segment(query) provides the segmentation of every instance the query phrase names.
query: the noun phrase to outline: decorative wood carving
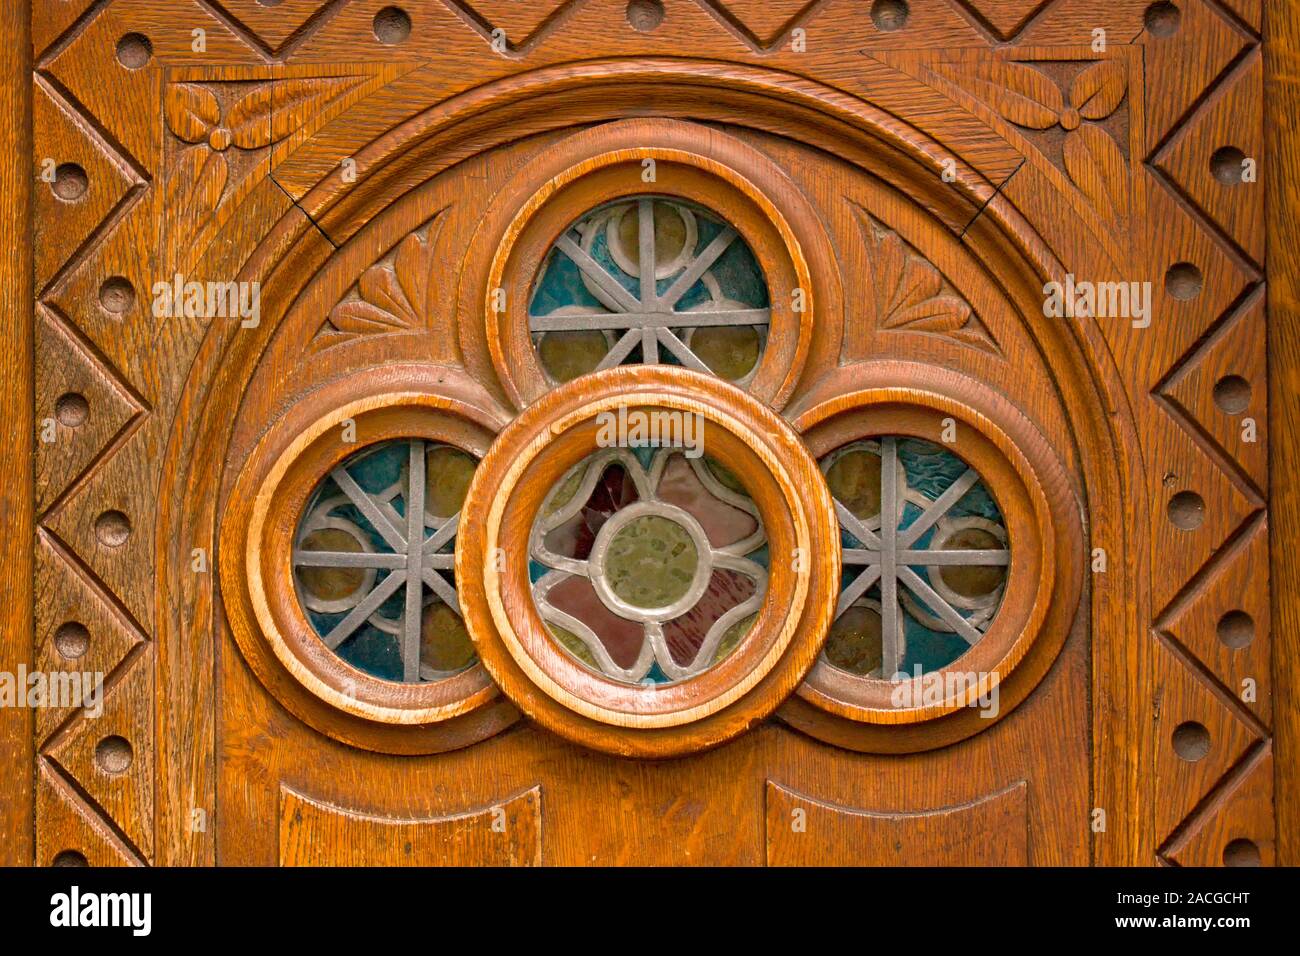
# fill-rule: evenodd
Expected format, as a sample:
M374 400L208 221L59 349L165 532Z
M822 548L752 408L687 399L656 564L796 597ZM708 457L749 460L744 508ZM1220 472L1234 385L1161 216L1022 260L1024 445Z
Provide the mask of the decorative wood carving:
M1023 781L968 804L921 811L883 812L847 808L818 800L768 780L766 787L766 810L767 865L781 866L851 865L863 859L890 866L966 866L981 865L1024 866L1029 862L1027 816L1028 788Z
M942 789L969 771L985 793L1025 779L1027 828L1025 857L1035 862L1207 862L1272 857L1271 759L1288 773L1296 756L1271 729L1294 689L1270 644L1268 583L1260 562L1293 528L1269 515L1268 442L1285 458L1293 430L1268 425L1266 365L1285 386L1291 345L1279 334L1270 356L1254 348L1265 326L1263 184L1232 181L1224 156L1262 155L1260 12L1250 0L1180 0L1173 29L1147 27L1144 4L1088 0L961 0L912 6L899 30L877 24L858 1L664 0L661 17L636 16L624 0L517 5L475 0L427 4L408 29L380 37L369 5L288 0L271 12L251 0L207 4L125 0L108 4L38 4L18 12L20 111L33 113L34 139L7 152L64 168L61 190L27 175L34 242L5 289L37 289L37 328L17 333L6 369L36 362L36 409L22 414L20 451L49 416L59 440L38 448L26 514L41 528L24 564L36 564L37 622L11 617L22 660L64 670L56 635L67 617L90 633L85 663L108 671L106 723L67 710L4 723L0 743L37 766L30 806L0 816L35 838L38 861L213 863L218 855L274 864L279 848L258 829L279 812L279 786L305 765L345 780L385 780L380 807L401 787L472 786L487 765L517 793L536 784L654 816L696 860L761 863L763 846L736 846L734 821L764 814L754 779L825 779L828 804L897 807L900 813L962 804ZM1008 679L1026 681L1016 716L952 749L878 757L844 753L854 736L823 720L815 730L832 748L768 722L715 752L636 771L529 726L499 697L435 740L326 704L241 624L238 566L216 534L220 516L249 504L231 493L267 429L284 420L306 426L341 407L350 381L413 365L411 391L460 398L480 411L485 442L542 393L512 386L523 351L488 347L485 277L513 215L552 177L514 179L520 169L565 171L572 142L597 156L616 119L640 129L619 148L663 148L636 139L653 125L685 126L678 147L723 163L747 155L744 178L787 222L779 242L803 256L817 320L765 399L794 419L865 386L873 361L948 367L1008 399L1063 463L1065 493L1083 504L1088 553L1104 552L1108 571L1086 577L1084 613L1040 666L1032 653ZM156 319L150 288L179 269L210 280L262 282L261 327ZM1121 320L1043 321L1042 283L1066 276L1151 282L1150 327ZM558 842L556 862L635 861L624 847L638 820L613 824L568 802L556 816L576 836ZM407 813L412 821L439 820L494 796L467 792ZM901 791L871 775L883 758L916 767L919 790ZM191 570L195 549L222 562L223 579ZM923 820L862 824L871 834L913 832ZM1091 804L1109 809L1106 834L1086 830ZM357 800L295 782L336 809ZM1039 807L1044 780L1055 780L1059 811ZM796 695L786 704L812 723L825 716ZM203 832L188 826L196 807L220 823ZM384 753L416 750L438 757L396 762ZM1014 777L991 779L984 767L1015 764ZM1108 51L1094 51L1092 28L1107 30Z
M368 268L353 289L333 309L312 339L312 347L321 348L361 336L430 328L440 321L446 332L436 340L441 348L429 357L432 361L458 364L459 354L454 329L444 311L449 295L444 278L445 268L437 243L446 220L440 211L430 222L405 237L388 256Z
M874 291L873 299L875 326L880 329L940 335L988 351L1001 357L1002 353L986 327L970 306L946 281L935 266L921 256L894 233L877 222L860 206L855 206L862 240L870 250L867 259L870 270L866 280ZM852 324L848 324L842 356L849 361L868 359L871 353Z
M479 810L431 818L397 819L342 809L283 786L281 791L279 829L279 863L283 866L339 865L426 866L524 866L540 864L542 840L541 790L538 786Z

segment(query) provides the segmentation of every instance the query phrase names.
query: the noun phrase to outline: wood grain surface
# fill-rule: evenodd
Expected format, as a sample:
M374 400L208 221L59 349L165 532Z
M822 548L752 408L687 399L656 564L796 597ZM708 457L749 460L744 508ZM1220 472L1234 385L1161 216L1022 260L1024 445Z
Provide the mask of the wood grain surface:
M857 0L424 1L394 19L388 0L35 2L6 5L5 134L0 196L6 227L3 379L6 541L0 671L103 672L105 717L67 708L0 708L1 805L0 862L164 863L395 862L419 862L712 863L916 861L1166 865L1300 863L1300 586L1296 387L1300 387L1300 260L1293 211L1300 14L1288 0L918 0L890 17ZM756 394L785 424L873 385L889 368L924 367L990 396L964 423L1053 464L1048 498L1071 515L1040 565L1048 606L1005 683L1007 710L994 723L928 715L906 741L792 692L782 718L739 712L734 740L703 753L640 761L597 753L518 715L565 709L530 682L476 686L493 700L442 724L406 725L381 708L345 707L310 689L314 672L283 659L247 599L249 556L286 621L298 612L285 569L229 527L257 509L283 545L305 488L332 453L308 454L281 490L260 485L269 453L360 396L387 394L391 383L476 408L476 442L487 446L546 391L519 308L555 235L586 208L636 191L641 160L658 157L668 175L654 187L733 217L783 300L807 284L813 312L781 314ZM176 278L260 284L258 321L156 315L153 287ZM1047 316L1046 282L1136 282L1144 314ZM774 832L770 813L805 798L822 837ZM508 803L522 838L505 852L475 828ZM494 311L495 284L514 290L515 310ZM516 581L504 604L528 610L527 587ZM1007 835L971 849L972 828ZM419 691L370 688L389 704Z

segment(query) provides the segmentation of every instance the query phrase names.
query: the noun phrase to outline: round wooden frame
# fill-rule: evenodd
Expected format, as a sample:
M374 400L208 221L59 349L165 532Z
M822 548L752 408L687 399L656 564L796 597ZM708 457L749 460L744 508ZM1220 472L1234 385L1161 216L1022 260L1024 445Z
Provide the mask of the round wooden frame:
M1061 465L1039 432L1010 403L969 378L945 369L890 361L860 368L858 380L873 384L835 396L801 413L794 422L817 459L855 440L892 434L938 441L947 419L955 422L959 438L954 452L980 473L1003 514L1013 555L1002 603L985 637L940 672L958 671L978 674L978 694L998 687L999 711L985 718L959 696L912 708L893 704L894 682L844 673L820 658L797 693L779 712L789 724L836 745L864 751L907 752L945 744L980 731L1005 715L1036 685L1062 646L1076 611L1082 588L1082 534L1078 506ZM917 690L930 675L911 681Z
M744 389L764 403L780 408L792 394L811 347L816 311L815 284L803 246L828 243L809 204L772 161L740 140L714 130L703 140L698 124L659 119L615 122L578 133L521 169L501 191L472 240L467 262L490 261L486 275L469 268L460 290L462 310L485 316L487 343L495 369L510 399L522 408L556 387L544 372L531 341L527 313L533 283L557 238L575 221L598 206L631 196L651 194L677 197L706 207L734 226L756 256L767 280L771 311L767 346ZM655 161L655 181L648 184L643 178L645 160ZM794 312L794 289L803 290L802 312ZM497 311L498 289L505 290L505 311ZM775 185L770 194L757 188L757 182Z
M386 752L413 753L437 752L474 743L517 720L517 712L502 699L480 662L445 680L414 685L381 679L352 667L325 646L304 614L293 584L292 545L300 516L317 484L336 466L367 446L394 439L425 438L458 447L481 459L486 454L499 422L476 406L436 386L436 372L412 366L338 381L311 395L276 422L257 444L238 476L221 523L219 568L227 615L241 651L260 680L286 707L322 732L343 741ZM355 422L356 442L341 441L342 426Z
M723 742L770 713L797 686L817 656L834 608L839 542L831 499L814 461L787 423L738 389L709 376L672 366L631 366L594 373L557 388L522 413L499 437L475 474L464 509L476 519L458 538L456 563L466 621L484 664L507 696L537 722L559 734L587 746L629 756L658 757L690 752ZM597 415L622 407L674 410L702 415L705 445L734 471L753 497L766 530L771 555L791 554L792 560L772 559L767 594L753 627L740 646L719 664L692 678L661 687L622 684L591 671L559 647L544 626L533 601L528 569L528 536L547 493L568 469L598 448ZM793 561L796 547L806 560Z

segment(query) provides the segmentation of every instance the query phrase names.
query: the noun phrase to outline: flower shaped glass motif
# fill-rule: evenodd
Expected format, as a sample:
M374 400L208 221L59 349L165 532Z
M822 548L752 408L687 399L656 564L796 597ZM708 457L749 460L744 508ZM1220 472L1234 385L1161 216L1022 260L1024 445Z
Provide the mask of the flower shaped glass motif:
M841 524L843 576L840 599L824 653L831 665L851 673L878 678L938 670L950 664L984 636L1001 603L1011 554L1001 513L980 476L950 451L928 441L890 436L851 443L825 456L821 462Z
M755 504L729 470L705 457L688 458L679 448L611 448L596 452L572 468L549 494L531 532L530 549L534 601L549 631L567 651L593 671L626 683L662 684L693 677L729 656L753 624L767 587L766 536Z
M297 530L293 559L298 597L312 625L326 645L352 666L381 679L408 682L431 681L452 675L475 662L473 647L461 617L454 582L454 545L460 509L477 461L465 452L441 443L416 439L388 442L363 450L340 465L315 489Z
M768 289L759 262L735 229L698 205L676 199L649 196L602 205L569 227L550 250L530 298L529 325L541 364L550 378L559 383L589 372L628 363L677 364L743 384L753 375L765 347L770 316Z

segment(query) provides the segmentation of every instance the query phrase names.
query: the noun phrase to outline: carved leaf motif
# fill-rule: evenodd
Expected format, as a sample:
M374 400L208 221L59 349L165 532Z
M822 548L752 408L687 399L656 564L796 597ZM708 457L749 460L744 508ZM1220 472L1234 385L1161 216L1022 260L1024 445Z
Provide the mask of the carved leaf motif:
M970 306L955 296L943 295L940 275L934 266L917 256L909 255L901 239L895 233L887 233L876 242L874 261L868 266L876 305L877 327L889 329L911 328L919 331L952 332L964 325L971 314Z
M357 84L356 78L303 78L274 81L260 86L245 94L230 107L227 118L234 145L244 149L262 148L279 142L301 126L304 118L323 107L326 102L348 86Z
M228 176L228 168L224 156L201 145L186 148L168 177L166 197L169 213L194 223L205 221L216 208L224 191Z
M1124 64L1118 60L1106 60L1098 62L1082 71L1074 80L1070 88L1070 103L1084 119L1099 120L1111 115L1118 108L1126 93L1126 77Z
M192 143L203 142L210 130L220 122L220 107L214 93L196 84L176 83L167 88L164 103L164 112L167 125L171 132L185 142Z
M1128 180L1125 161L1113 139L1101 127L1085 124L1067 135L1064 145L1064 159L1066 170L1073 182L1097 208L1097 212L1104 218L1118 220L1127 218L1129 205L1128 198Z
M978 64L968 78L972 92L991 105L1006 119L1019 126L1035 129L1047 129L1057 124L1064 102L1061 92L1052 79L1040 71L1019 63L1007 61L991 61Z
M436 300L439 288L437 271L441 265L434 249L443 223L440 215L429 228L427 238L413 231L398 244L391 263L380 261L366 269L357 283L358 297L344 300L331 309L327 326L348 336L432 328L440 316L440 305ZM452 361L456 359L454 337L450 333L440 339L446 349L434 358Z
M249 91L230 107L227 117L227 125L231 132L233 145L243 149L253 149L271 145L272 115L274 111L271 82Z
M869 283L874 322L851 322L845 333L844 354L850 358L865 358L870 351L869 341L871 328L935 334L953 339L994 354L1001 354L997 344L965 300L947 289L937 268L903 241L897 234L882 227L858 206L859 229L867 251L865 259L865 279Z

